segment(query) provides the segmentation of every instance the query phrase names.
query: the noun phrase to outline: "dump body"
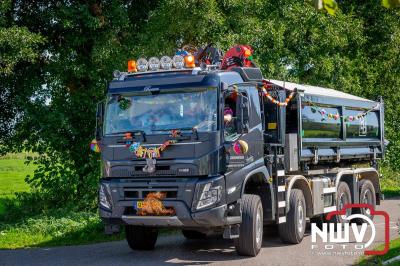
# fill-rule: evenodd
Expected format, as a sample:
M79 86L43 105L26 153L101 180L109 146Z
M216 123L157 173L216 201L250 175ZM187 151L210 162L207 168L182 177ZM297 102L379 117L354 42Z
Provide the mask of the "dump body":
M297 171L304 164L318 165L329 162L346 164L350 164L360 161L374 161L383 156L385 147L383 126L385 121L383 116L384 108L383 102L377 102L366 99L331 89L274 80L270 80L271 83L290 92L296 90L298 95L295 101L288 105L286 112L286 149L287 153L285 157L287 171Z

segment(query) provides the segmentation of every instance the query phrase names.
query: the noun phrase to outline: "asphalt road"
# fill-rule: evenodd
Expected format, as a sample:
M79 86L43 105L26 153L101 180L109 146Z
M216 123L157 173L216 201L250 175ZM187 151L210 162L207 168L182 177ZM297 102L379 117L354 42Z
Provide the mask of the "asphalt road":
M299 245L286 245L281 242L278 235L273 232L266 232L262 249L257 257L253 258L242 257L237 255L231 241L219 239L188 241L181 235L167 235L159 237L155 251L132 252L124 241L78 246L50 248L38 248L14 250L0 250L0 265L123 265L133 265L137 264L144 265L179 264L188 265L211 264L238 265L339 265L348 265L354 263L358 256L350 253L354 249L347 249L348 253L344 255L339 247L326 252L318 246L315 250L311 249L311 241L310 230L306 230L307 235ZM390 216L390 235L391 239L399 237L398 223L400 218L400 199L387 199L377 209L387 211ZM374 220L376 225L377 235L374 246L384 242L384 219L377 216Z

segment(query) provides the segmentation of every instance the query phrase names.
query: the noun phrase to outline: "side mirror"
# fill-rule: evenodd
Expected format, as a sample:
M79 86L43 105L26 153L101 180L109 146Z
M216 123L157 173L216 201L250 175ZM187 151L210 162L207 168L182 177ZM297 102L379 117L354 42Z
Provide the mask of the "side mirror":
M96 140L100 140L102 137L103 122L104 112L104 102L100 102L97 104L96 119L96 127L95 136Z
M237 104L237 125L238 133L247 133L249 129L249 100L247 96L246 96L242 93L238 93Z

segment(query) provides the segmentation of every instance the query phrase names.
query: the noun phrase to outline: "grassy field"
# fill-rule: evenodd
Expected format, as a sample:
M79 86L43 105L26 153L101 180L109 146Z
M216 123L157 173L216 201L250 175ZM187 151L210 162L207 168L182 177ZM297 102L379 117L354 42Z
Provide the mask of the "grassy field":
M33 173L35 166L31 165L24 165L25 155L21 154L18 155L11 155L5 156L0 158L0 215L5 212L5 208L4 203L7 198L13 198L16 192L22 192L29 191L29 186L24 180L26 176Z
M7 202L16 200L15 193L22 192L29 192L29 187L24 180L27 175L32 175L36 166L24 164L27 155L23 154L0 156L0 249L9 249L31 247L35 247L84 244L116 240L123 239L123 234L108 236L103 233L103 225L96 212L76 212L72 210L47 210L40 213L29 216L20 216L6 217L10 210L7 210ZM17 211L13 210L14 214Z

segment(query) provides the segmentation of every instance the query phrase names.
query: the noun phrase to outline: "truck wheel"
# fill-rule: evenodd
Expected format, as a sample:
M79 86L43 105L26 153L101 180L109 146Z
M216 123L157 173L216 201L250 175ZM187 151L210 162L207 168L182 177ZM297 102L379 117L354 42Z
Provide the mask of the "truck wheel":
M263 210L261 200L258 195L248 194L244 194L242 198L242 222L240 226L239 237L238 239L234 239L234 242L236 250L239 255L250 256L256 256L259 252L261 248L262 244L263 236Z
M352 202L351 197L351 193L349 187L347 183L343 181L339 183L336 195L336 203L337 209L338 211L343 209L343 207L347 204L351 204ZM345 218L351 215L352 210L351 209L347 209L345 215L337 215L333 216L329 222L338 223L348 222Z
M359 188L359 200L360 204L368 204L372 206L373 206L374 211L376 207L376 202L375 189L371 181L366 179L364 179L360 181ZM359 209L354 209L354 213L359 214L365 215L366 216L372 220L374 216L371 214L371 210L367 208L357 208ZM351 220L359 224L365 222L363 219L357 218L353 220Z
M125 227L125 231L126 239L130 248L133 250L149 250L154 249L155 244L158 236L158 230L154 228L143 227L143 226L126 225Z
M182 230L182 233L186 239L206 239L206 237L207 235L198 231L192 230Z
M279 224L279 232L281 239L284 243L295 244L300 243L303 239L306 226L306 204L304 196L302 190L298 189L292 189L290 193L289 204L289 211L287 214L285 223Z

